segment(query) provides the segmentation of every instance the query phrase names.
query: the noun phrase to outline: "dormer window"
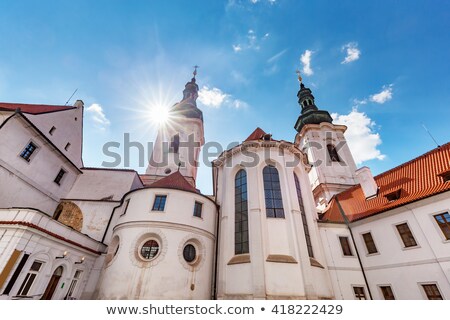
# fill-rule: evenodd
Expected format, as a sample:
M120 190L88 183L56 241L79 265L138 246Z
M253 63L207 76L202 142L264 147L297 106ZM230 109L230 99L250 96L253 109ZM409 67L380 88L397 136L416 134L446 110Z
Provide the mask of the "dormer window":
M401 189L399 189L395 191L387 194L385 196L386 198L389 202L394 201L399 199L401 195Z
M449 170L445 172L443 172L439 174L438 175L442 177L444 183L450 181L450 170Z

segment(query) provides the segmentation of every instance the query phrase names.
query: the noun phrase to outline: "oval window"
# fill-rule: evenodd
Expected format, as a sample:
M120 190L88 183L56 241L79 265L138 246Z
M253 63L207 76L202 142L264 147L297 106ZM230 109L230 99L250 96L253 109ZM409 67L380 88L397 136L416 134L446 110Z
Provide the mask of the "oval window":
M189 263L193 262L196 258L196 251L195 247L191 244L188 244L184 247L183 252L183 256L185 260Z
M141 256L145 259L150 260L156 257L159 251L159 245L157 241L155 240L149 240L145 242L141 249Z

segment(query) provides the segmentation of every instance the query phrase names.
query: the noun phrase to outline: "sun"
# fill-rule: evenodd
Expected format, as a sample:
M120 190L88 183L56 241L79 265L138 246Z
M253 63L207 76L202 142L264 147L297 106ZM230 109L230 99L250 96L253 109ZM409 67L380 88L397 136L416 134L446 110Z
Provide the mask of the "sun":
M149 114L149 118L150 122L158 126L164 125L167 124L170 118L170 114L169 109L168 107L163 105L156 104L151 106L150 107Z

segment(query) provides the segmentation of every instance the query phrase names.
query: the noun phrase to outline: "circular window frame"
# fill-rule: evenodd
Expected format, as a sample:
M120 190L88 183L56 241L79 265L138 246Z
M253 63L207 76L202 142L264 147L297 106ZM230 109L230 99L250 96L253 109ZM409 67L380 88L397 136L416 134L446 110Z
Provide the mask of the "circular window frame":
M178 254L179 260L183 267L188 270L193 271L199 270L205 262L205 250L206 246L204 241L192 235L188 235L181 241L178 250ZM195 259L191 262L186 261L184 257L184 249L187 245L191 245L195 248L196 254Z
M198 259L197 249L195 245L191 243L186 243L184 247L183 248L183 257L185 261L189 264L193 265L195 264L197 259ZM186 248L189 248L187 247L192 247L193 249L194 256L191 260L186 257ZM190 253L189 251L188 255Z
M158 229L154 229L151 231L142 231L136 235L132 244L129 249L129 257L132 264L140 268L146 268L151 267L156 265L163 260L167 252L167 240L164 234ZM159 245L159 251L157 255L152 259L148 260L143 257L140 252L142 247L148 240L156 240Z
M142 242L139 246L139 250L138 253L140 258L146 262L149 262L155 260L159 255L161 251L161 244L159 240L158 242L158 239L154 237L150 237ZM142 250L143 250L145 244L150 241L154 241L157 244L158 248L156 253L153 257L147 258L142 254ZM150 248L152 248L151 246ZM151 253L151 250L150 251Z

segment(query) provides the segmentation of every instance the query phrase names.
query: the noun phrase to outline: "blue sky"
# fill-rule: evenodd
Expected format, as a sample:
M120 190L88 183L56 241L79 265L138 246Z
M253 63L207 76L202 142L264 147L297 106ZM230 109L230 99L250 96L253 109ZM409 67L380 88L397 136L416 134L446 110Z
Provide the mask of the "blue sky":
M156 130L148 121L147 110L149 104L171 105L180 100L185 83L190 79L193 65L200 65L197 81L201 89L199 106L204 112L206 141L219 141L224 147L234 141L242 141L258 126L273 134L274 138L292 141L296 133L293 126L300 112L296 95L298 88L295 71L301 69L305 85L312 89L318 106L334 114L335 122L349 125L347 139L360 165L369 165L375 174L385 171L433 148L434 144L422 126L426 126L441 145L450 141L448 126L450 95L450 3L446 1L302 1L298 0L172 1L23 1L0 1L0 101L51 104L64 104L73 92L78 89L72 101L79 98L85 102L84 145L84 161L86 166L100 166L102 162L112 160L101 153L103 144L109 141L123 142L123 133L130 133L130 139L144 143L154 140ZM206 193L212 192L210 168L201 166L197 185ZM145 171L134 155L130 165L141 173Z

